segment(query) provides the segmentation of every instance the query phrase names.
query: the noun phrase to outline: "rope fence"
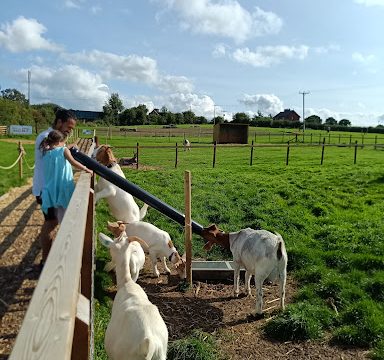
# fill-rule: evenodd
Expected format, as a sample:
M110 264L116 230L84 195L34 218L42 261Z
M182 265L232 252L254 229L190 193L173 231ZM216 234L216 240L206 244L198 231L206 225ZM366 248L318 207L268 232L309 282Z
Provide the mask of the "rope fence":
M29 169L32 170L34 169L35 165L31 166L29 164L26 158L27 153L26 152L22 145L23 144L19 141L18 145L18 149L19 153L18 157L12 165L8 166L0 166L0 169L3 170L9 170L16 166L18 163L19 167L19 178L22 179L23 175L23 161L24 161Z

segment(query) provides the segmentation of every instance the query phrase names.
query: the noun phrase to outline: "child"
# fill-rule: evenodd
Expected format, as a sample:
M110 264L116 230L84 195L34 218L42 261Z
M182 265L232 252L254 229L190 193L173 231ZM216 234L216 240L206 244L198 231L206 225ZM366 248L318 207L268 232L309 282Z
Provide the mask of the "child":
M42 211L46 214L50 211L54 211L60 225L64 215L65 211L68 206L69 202L74 191L75 186L71 164L80 170L84 170L91 174L94 173L73 158L68 148L65 147L65 137L59 130L52 130L42 142L40 148L43 153L44 181L44 186L42 192Z

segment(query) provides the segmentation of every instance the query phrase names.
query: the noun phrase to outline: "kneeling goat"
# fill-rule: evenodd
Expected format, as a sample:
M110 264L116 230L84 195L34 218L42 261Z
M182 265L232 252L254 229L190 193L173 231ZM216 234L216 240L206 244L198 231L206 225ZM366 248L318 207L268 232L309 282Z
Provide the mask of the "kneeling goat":
M99 238L102 244L108 247L111 242L118 243L122 243L128 242L130 249L130 257L129 266L132 279L136 282L139 276L140 270L144 267L145 259L145 254L143 248L148 249L148 245L140 238L135 236L127 237L124 231L121 236L113 240L103 233L99 233ZM116 260L114 257L114 253L112 250L111 253L112 261L106 264L104 270L109 271L113 270L115 268Z
M115 237L119 237L124 231L127 236L137 236L144 240L148 246L148 251L152 264L153 272L156 277L159 277L160 273L157 267L157 260L158 258L162 260L165 269L168 274L171 272L166 263L166 258L173 264L181 280L186 278L185 255L181 256L180 255L174 246L168 233L147 222L137 221L132 223L124 224L121 220L113 223L108 222L108 229L113 233Z
M262 316L263 296L262 284L268 277L271 281L277 274L279 279L280 303L280 307L284 309L287 261L288 261L287 255L283 239L280 234L275 234L265 230L256 230L249 228L243 229L237 232L225 233L219 230L216 225L212 225L203 229L202 236L208 241L203 248L208 251L215 243L231 251L233 256L234 264L234 295L238 297L239 291L239 280L240 268L244 267L246 271L245 280L247 288L248 294L250 294L250 280L253 274L255 276L256 296L257 298L255 315Z
M105 348L109 358L113 360L121 360L125 359L136 360L142 359L165 360L167 355L168 331L165 323L157 307L150 302L142 287L134 282L131 276L130 265L134 242L130 243L128 239L117 242L101 237L101 242L110 249L112 256L116 263L117 292L113 304L111 318L106 331L105 338Z

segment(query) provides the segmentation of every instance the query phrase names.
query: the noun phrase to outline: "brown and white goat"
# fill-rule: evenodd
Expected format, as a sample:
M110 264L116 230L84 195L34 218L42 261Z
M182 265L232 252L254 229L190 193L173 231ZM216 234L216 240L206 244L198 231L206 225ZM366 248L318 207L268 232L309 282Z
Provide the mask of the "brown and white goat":
M263 292L262 287L264 280L268 278L271 280L277 276L279 280L280 302L280 307L284 309L285 303L286 268L288 260L284 242L280 234L275 234L265 230L256 230L249 228L243 229L237 232L225 233L219 230L216 225L212 225L202 230L202 237L208 241L203 248L208 252L215 243L232 252L234 264L234 295L238 297L239 291L239 282L240 268L244 267L246 271L245 277L246 289L249 295L251 294L250 285L250 280L253 274L255 276L256 296L256 308L255 315L262 316L263 296Z
M157 267L157 259L161 259L163 262L164 268L169 275L172 271L167 267L166 258L172 263L181 279L186 279L186 272L185 255L181 256L180 255L172 242L169 234L165 231L158 228L154 225L147 222L139 221L127 224L120 221L112 223L108 221L108 229L113 233L115 237L119 237L123 232L128 236L137 236L144 240L148 247L148 249L143 249L148 252L152 263L153 272L156 277L159 277L160 273Z
M105 198L109 206L110 211L115 218L127 223L142 220L147 212L148 206L146 203L140 210L132 195L118 187L100 176L95 188L95 200L97 203L100 199ZM125 179L125 176L121 168L117 163L110 146L106 145L99 145L93 152L92 157L101 164L107 166L112 171Z

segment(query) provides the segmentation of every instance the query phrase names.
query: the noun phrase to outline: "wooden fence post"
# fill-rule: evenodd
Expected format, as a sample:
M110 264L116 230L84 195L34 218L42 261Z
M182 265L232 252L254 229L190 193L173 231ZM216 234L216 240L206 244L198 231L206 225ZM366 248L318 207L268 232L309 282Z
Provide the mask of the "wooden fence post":
M191 172L187 170L184 173L184 182L185 204L185 240L186 262L186 278L188 283L191 288L192 286L192 238L191 215Z
M176 147L175 162L175 168L177 168L178 160L178 145L176 141Z
M376 134L375 139L375 143L374 148L376 151L377 147L377 140L378 136Z
M290 144L288 140L287 146L286 161L286 165L290 164L289 163L289 158Z
M22 146L21 141L19 141L18 143L19 157L20 155L19 164L19 179L22 179L23 175L23 160L24 150Z
M215 167L216 157L216 147L217 143L218 142L214 141L214 147L213 162L213 168Z
M252 166L253 162L253 156L254 146L253 148L254 144L254 142L252 139L251 149L250 162L250 166Z
M357 143L358 143L356 139L355 143L354 156L354 164L356 164L357 156L357 150L358 146Z
M136 156L137 160L136 165L136 169L140 168L139 167L139 144L137 141L136 150Z
M321 162L321 166L323 163L324 155L325 141L325 136L323 139L322 147Z

